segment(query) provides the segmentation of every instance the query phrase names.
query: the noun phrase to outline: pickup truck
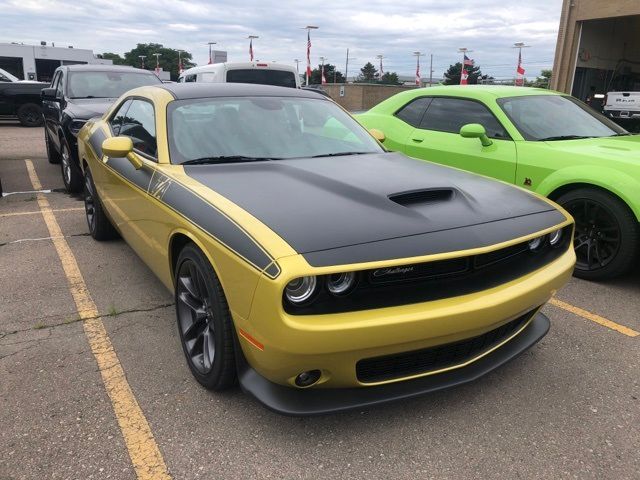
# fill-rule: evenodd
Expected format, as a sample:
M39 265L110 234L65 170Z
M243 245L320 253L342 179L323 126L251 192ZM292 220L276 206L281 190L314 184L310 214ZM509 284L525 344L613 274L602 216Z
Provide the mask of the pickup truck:
M13 118L17 117L21 125L29 127L35 127L43 125L43 120L41 102L41 90L49 84L30 81L22 81L4 70L0 68L0 118Z
M626 91L617 91L615 92L608 92L605 98L603 110L604 114L609 117L615 119L640 119L640 92Z

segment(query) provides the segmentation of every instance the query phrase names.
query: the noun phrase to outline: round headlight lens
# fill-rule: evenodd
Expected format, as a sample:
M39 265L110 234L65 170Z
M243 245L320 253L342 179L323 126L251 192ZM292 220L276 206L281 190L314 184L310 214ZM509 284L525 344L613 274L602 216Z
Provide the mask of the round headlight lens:
M316 290L317 281L315 276L306 276L295 279L288 283L285 289L285 295L288 301L289 301L293 304L299 305L308 301L314 294Z
M350 291L355 284L356 276L354 272L345 272L343 273L333 274L328 276L327 281L327 288L330 293L334 295L341 295L346 293Z
M558 229L550 234L549 236L549 240L550 244L552 247L556 247L561 243L562 237L562 229Z
M538 237L533 239L528 242L529 249L532 251L536 251L537 250L541 247L543 240L544 237Z

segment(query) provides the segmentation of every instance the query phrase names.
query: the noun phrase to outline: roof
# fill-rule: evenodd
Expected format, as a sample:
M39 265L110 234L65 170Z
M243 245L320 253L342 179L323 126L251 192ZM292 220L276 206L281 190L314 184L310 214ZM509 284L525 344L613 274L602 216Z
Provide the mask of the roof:
M276 70L289 71L294 73L296 72L295 67L285 64L274 62L265 62L253 61L251 62L224 62L197 66L184 70L181 74L181 76L204 72L211 72L228 69L241 69L264 68Z
M154 72L133 67L124 65L116 65L94 64L76 64L72 65L65 65L58 68L64 68L71 72L76 71L83 71L98 72L102 71L121 72L129 72L133 71L137 73L144 73L153 74Z
M217 97L246 96L270 96L285 97L324 98L317 93L296 88L274 86L258 84L224 83L214 83L195 82L191 83L182 83L164 84L151 87L168 90L177 100L198 98Z
M451 94L457 96L465 96L472 97L476 95L490 95L496 98L518 96L548 94L557 94L558 92L540 88L524 87L520 87L504 85L443 85L412 90L412 92L420 91L422 95L426 93L433 94Z

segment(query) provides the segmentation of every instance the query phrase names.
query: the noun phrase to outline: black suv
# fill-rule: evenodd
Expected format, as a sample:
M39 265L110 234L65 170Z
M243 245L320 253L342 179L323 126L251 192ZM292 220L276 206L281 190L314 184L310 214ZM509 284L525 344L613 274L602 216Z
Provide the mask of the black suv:
M61 163L62 177L67 191L74 193L79 192L83 185L77 150L77 134L84 124L91 118L102 115L119 96L136 87L163 83L153 72L126 66L98 65L68 65L56 68L50 87L42 89L42 105L45 127L45 139L49 163Z

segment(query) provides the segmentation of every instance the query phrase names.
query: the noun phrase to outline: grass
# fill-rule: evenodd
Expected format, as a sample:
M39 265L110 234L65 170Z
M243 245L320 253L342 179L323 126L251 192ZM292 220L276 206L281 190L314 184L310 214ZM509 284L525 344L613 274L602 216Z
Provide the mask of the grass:
M108 315L112 317L116 317L120 313L114 305L113 304L109 307L108 311Z

